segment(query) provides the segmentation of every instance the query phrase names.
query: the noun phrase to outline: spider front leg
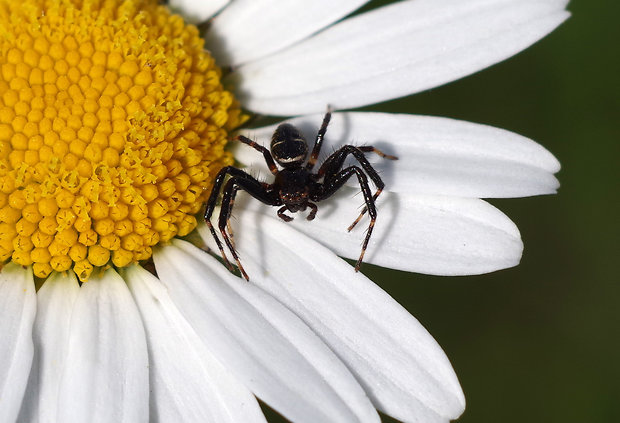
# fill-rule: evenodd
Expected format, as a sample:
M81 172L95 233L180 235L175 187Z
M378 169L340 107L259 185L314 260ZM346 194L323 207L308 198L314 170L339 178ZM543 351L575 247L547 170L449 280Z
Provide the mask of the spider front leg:
M358 149L364 152L373 152L377 154L383 158L390 160L398 160L398 157L392 155L388 155L377 149L371 146L359 146ZM354 228L368 210L365 206L364 209L360 213L358 217L347 229L349 232ZM373 196L373 199L376 203L377 197L382 193L383 188L377 190Z
M374 199L369 186L367 177L359 167L355 166L350 166L334 174L327 175L319 194L311 199L315 201L320 201L329 197L342 187L351 176L356 175L364 197L366 207L370 216L370 223L364 240L359 258L355 266L355 272L359 271L362 262L376 221L377 214Z
M252 177L244 173L244 176L235 176L229 179L224 188L220 213L218 223L218 227L223 238L236 263L239 270L244 278L249 281L249 277L241 264L240 260L232 240L233 236L230 227L230 219L237 192L241 189L247 192L253 197L266 204L274 206L281 205L281 202L275 194L269 190L269 185L261 183Z
M363 153L372 152L386 159L393 160L397 160L397 156L388 155L373 146L361 146L345 145L328 157L321 167L318 172L319 177L335 174L342 166L349 155L353 156L367 173L370 178L373 182L377 189L372 198L374 204L381 193L385 185L376 171ZM368 210L367 205L361 212L358 217L347 229L348 231L352 230Z
M226 166L219 171L215 179L210 196L206 204L204 219L216 243L225 264L231 272L235 270L230 263L224 251L222 243L217 235L211 222L211 218L216 206L219 195L226 176L245 178L246 177L250 177L247 173L237 168L230 166Z

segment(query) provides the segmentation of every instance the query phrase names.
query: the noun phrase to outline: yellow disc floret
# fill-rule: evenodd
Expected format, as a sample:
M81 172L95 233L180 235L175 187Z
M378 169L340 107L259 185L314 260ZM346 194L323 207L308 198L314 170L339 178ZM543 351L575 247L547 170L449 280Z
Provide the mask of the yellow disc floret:
M197 30L154 0L0 0L0 262L12 261L22 265L32 265L36 276L45 277L51 272L73 270L83 282L95 268L109 265L122 266L149 258L154 245L190 233L197 224L196 218L217 171L233 160L224 150L228 131L239 125L242 118L238 105L231 94L222 88L219 69L204 48Z

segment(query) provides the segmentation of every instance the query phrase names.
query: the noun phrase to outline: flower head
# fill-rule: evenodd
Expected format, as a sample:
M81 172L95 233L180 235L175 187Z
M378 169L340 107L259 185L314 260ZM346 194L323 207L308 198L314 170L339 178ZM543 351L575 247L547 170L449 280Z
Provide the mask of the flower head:
M367 1L218 1L176 0L169 3L189 21L201 22L217 13L204 37L213 57L204 48L198 30L154 0L0 0L0 261L0 421L214 422L264 422L255 394L293 422L379 422L378 410L404 421L444 422L458 417L466 406L459 382L445 354L427 331L387 294L337 256L357 257L360 234L342 235L356 211L334 200L321 205L316 221L282 223L271 210L241 199L235 242L253 281L243 282L203 249L214 242L197 217L218 170L234 160L253 167L261 156L239 147L223 149L247 113L294 115L323 112L328 103L338 109L357 107L409 94L457 79L511 56L550 32L568 16L565 1L481 0L407 0L340 21ZM479 198L537 195L556 192L558 161L535 142L503 130L440 118L353 112L335 114L326 139L327 148L354 141L371 143L402 159L381 169L387 186L379 205L379 218L366 261L410 271L449 275L481 273L513 266L521 259L522 243L516 226L503 214ZM320 115L300 116L293 122L310 135L320 123ZM268 140L273 126L245 131L260 142ZM196 229L201 237L180 238ZM218 65L231 70L223 80Z
M153 245L190 233L197 225L195 216L201 207L215 173L225 164L231 164L231 156L223 150L230 129L240 125L240 111L231 93L222 88L219 70L203 45L196 29L153 1L68 2L29 0L23 2L4 1L0 14L2 35L0 46L4 59L0 81L2 96L0 115L0 187L0 219L3 237L0 246L0 261L8 260L24 266L32 265L35 276L45 278L53 271L61 272L72 269L81 281L86 281L94 268L108 266L122 267L151 257Z

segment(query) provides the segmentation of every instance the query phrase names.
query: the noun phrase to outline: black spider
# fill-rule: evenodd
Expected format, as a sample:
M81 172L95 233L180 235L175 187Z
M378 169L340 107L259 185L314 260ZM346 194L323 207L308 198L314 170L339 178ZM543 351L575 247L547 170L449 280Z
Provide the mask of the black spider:
M351 176L356 175L365 199L365 207L355 221L348 227L348 231L352 230L366 212L370 214L370 224L354 271L359 271L377 216L375 202L385 185L378 174L365 157L364 153L373 152L387 159L396 160L398 157L387 155L372 146L361 146L345 145L326 158L316 173L313 172L332 113L328 110L319 129L313 149L306 164L304 165L308 152L308 144L297 128L287 123L279 125L273 134L269 150L246 137L238 135L235 139L248 145L262 153L269 168L275 177L274 183L270 184L259 181L242 170L231 166L224 167L217 175L206 208L204 217L214 239L228 268L234 270L227 258L222 245L210 221L226 176L231 175L224 187L218 226L224 240L244 278L250 280L241 264L235 249L229 221L237 191L241 189L263 203L274 206L282 206L277 212L278 216L287 223L294 219L283 212L287 211L295 213L311 208L306 220L313 220L317 212L316 202L322 201L335 193ZM351 154L361 165L342 168L345 160ZM372 195L368 182L368 177L372 180L377 189ZM276 166L275 161L281 166L281 170Z

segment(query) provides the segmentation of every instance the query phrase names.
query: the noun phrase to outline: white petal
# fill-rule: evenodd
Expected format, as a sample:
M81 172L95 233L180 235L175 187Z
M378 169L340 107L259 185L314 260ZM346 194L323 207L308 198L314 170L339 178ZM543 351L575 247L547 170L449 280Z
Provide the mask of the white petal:
M237 65L266 56L291 45L324 28L355 10L369 0L342 0L335 2L331 0L289 0L284 2L280 0L236 0L214 19L206 37L206 44L220 65Z
M399 194L385 192L379 198L377 204L377 221L363 261L385 267L427 274L451 276L481 274L515 266L520 262L523 246L517 227L499 210L479 199ZM306 213L299 213L290 225L326 246L340 256L357 260L368 223L368 216L361 220L353 231L347 233L346 229L358 215L364 200L359 196L353 197L355 190L345 187L330 199L320 203L316 219L310 222L305 220ZM285 224L276 217L274 208L263 205L257 201L250 199L243 192L235 203L236 215L239 219L276 219L281 224ZM247 253L239 242L239 250L242 255ZM253 215L252 210L259 211L264 217ZM262 231L257 231L255 236L263 237ZM237 231L246 230L240 223Z
M170 293L172 299L214 355L259 397L291 421L303 422L379 422L379 417L364 392L344 365L306 325L277 301L258 288L232 275L217 260L190 244L177 240L170 246L163 248L154 254L157 271Z
M73 309L68 350L59 393L58 422L122 423L148 422L149 417L148 357L145 336L139 312L123 279L113 269L108 269L101 275L95 275L82 285Z
M527 138L505 130L488 126L444 118L398 114L356 112L356 113L334 113L325 138L322 157L326 156L344 144L373 145L386 153L398 156L398 161L385 160L372 153L365 154L378 171L388 191L425 194L450 195L463 197L486 198L516 197L555 193L559 184L553 174L561 168L556 158L540 145ZM298 126L312 146L322 119L322 114L291 119L287 122ZM242 163L256 166L269 173L262 155L244 144L236 143L235 157ZM258 142L268 144L276 125L243 132ZM351 179L349 185L355 185L355 181Z
M502 212L484 201L477 199L385 193L378 201L378 219L365 258L367 262L390 268L429 274L455 276L487 273L515 266L519 263L524 248L518 229ZM316 219L316 226L306 224L300 219L293 223L296 228L329 246L341 256L357 259L360 247L368 221L366 216L351 233L346 233L347 227L357 215L357 210L350 206L352 198L344 192L340 199Z
M18 415L26 388L33 357L32 329L36 311L36 294L33 280L32 269L9 263L0 271L0 336L1 340L0 345L0 422L14 422Z
M234 72L239 98L245 107L258 113L288 115L322 112L328 103L338 109L357 107L403 96L447 83L483 69L516 54L548 34L570 15L564 9L568 0L416 0L399 2L346 20L284 51L240 67Z
M143 318L149 351L151 395L151 421L161 423L168 422L175 423L212 422L216 423L265 422L265 418L255 398L250 391L232 376L210 353L173 303L164 285L154 276L139 266L132 266L123 273Z
M445 354L427 331L402 307L372 282L319 244L284 224L268 219L257 220L248 215L240 219L242 227L235 234L235 239L243 253L242 261L253 283L261 286L304 320L352 370L378 409L403 421L440 422L457 418L464 410L465 401L457 379Z
M26 423L41 422L56 423L58 395L63 368L67 354L71 317L74 303L80 290L76 277L73 272L66 274L54 272L42 286L37 294L37 313L33 333L35 351L31 373L19 421Z
M210 18L225 6L231 0L169 0L168 5L173 11L182 15L185 19L187 21L191 23L198 23L203 22Z

